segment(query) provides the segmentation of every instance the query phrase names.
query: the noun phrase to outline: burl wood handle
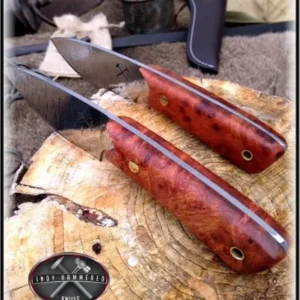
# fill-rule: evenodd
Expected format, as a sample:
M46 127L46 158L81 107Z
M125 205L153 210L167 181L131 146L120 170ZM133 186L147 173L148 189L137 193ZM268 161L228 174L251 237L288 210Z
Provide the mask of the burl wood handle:
M114 149L107 151L105 157L129 176L133 180L149 192L162 206L166 208L176 217L198 238L202 241L226 263L236 271L244 273L253 273L262 271L271 267L283 259L286 255L285 249L267 232L216 192L156 149L113 121L109 121L106 127L114 145ZM229 193L254 212L283 237L287 241L287 235L283 227L263 210L252 202L246 197L213 173L157 135L135 121L127 117L121 118L164 147Z
M267 168L279 158L283 155L287 147L285 139L278 133L255 117L221 98L173 73L157 66L150 66L197 90L201 93L210 97L211 100L207 100L203 96L197 95L178 85L144 68L139 69L149 86L149 105L167 116L180 125L218 153L240 168L249 173L257 173L262 171Z

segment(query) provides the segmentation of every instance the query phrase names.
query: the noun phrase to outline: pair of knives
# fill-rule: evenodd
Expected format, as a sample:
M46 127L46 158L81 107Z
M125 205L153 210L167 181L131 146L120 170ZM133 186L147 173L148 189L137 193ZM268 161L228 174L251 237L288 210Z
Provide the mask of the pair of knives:
M255 273L268 269L282 260L287 254L289 243L288 235L284 228L262 209L226 182L165 140L129 117L115 116L89 100L42 75L18 66L10 66L9 78L31 107L35 110L60 134L70 139L67 133L71 130L87 129L95 133L94 154L99 146L97 131L104 125L112 141L114 148L105 152L105 157L147 191L176 217L198 238L202 241L231 268L242 273ZM72 68L84 78L99 87L103 87L145 78L150 87L149 104L168 116L234 163L250 172L256 172L266 168L283 154L287 145L281 136L259 120L203 89L162 68L148 66L120 54L74 39L54 38L53 43ZM80 139L75 136L71 142L84 149ZM250 153L246 161L241 154L246 148Z

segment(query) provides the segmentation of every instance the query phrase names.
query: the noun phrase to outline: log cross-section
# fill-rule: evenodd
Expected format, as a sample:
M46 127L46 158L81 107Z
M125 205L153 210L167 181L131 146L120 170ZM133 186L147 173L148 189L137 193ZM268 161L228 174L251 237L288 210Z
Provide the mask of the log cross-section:
M70 251L84 253L92 256L107 267L111 277L110 287L101 299L204 299L208 300L249 299L292 299L293 274L291 266L295 256L293 244L285 260L270 270L251 276L237 274L220 261L205 245L184 228L181 223L164 209L144 190L133 182L107 160L99 161L57 134L53 134L44 143L40 149L34 156L28 170L14 190L18 193L30 195L50 194L53 195L39 203L25 203L20 206L18 214L5 221L6 248L5 271L6 284L5 293L7 299L35 299L28 286L28 275L30 270L39 260L57 252ZM285 137L289 148L285 155L264 172L254 175L247 174L219 156L177 125L142 102L100 100L101 106L115 114L131 117L173 144L225 180L265 210L287 229L293 237L293 214L294 200L292 190L293 175L290 162L294 157L294 144L293 108L291 102L227 82L206 79L200 80L190 79L256 116L268 124ZM55 197L68 199L77 205L100 210L118 222L118 226L102 227L78 218L62 204L55 201ZM101 244L101 252L97 254L93 249L96 240ZM91 142L88 135L83 135L87 140L87 145Z

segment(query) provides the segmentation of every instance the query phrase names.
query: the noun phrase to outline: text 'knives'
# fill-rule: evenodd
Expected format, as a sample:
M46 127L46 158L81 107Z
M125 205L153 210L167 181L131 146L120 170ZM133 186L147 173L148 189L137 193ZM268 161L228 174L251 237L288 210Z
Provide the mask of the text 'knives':
M129 117L117 117L84 97L45 77L30 70L19 67L10 67L8 76L12 82L31 107L41 115L54 129L67 138L70 130L75 130L79 134L73 135L72 142L82 148L80 134L84 134L87 129L96 136L92 146L100 148L99 132L105 126L114 146L105 152L106 158L125 173L134 181L144 188L176 217L198 238L203 241L206 245L226 263L235 270L244 273L255 273L271 267L280 261L286 256L288 248L288 238L285 229L262 209L219 177L151 131ZM97 152L92 150L93 154Z
M218 153L248 173L257 173L263 171L283 155L287 148L285 139L277 132L254 116L206 90L169 71L157 66L149 66L113 51L74 39L60 38L53 38L53 43L64 58L78 74L99 88L104 88L124 82L128 82L145 79L149 87L148 104L169 117Z

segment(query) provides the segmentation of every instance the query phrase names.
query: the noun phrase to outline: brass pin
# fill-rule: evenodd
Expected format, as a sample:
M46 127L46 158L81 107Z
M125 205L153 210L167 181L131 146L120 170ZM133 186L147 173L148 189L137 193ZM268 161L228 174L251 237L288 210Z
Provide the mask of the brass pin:
M168 104L168 98L166 96L162 95L161 95L159 100L161 105L163 106L167 106Z
M251 161L253 159L253 155L251 151L247 150L243 150L242 152L242 156L244 160L249 161Z
M139 172L139 166L133 162L131 160L128 164L128 168L129 166L130 171L136 174Z
M241 260L240 261L244 260L245 257L243 252L240 248L236 247L231 247L230 249L230 253L233 258L237 260Z

